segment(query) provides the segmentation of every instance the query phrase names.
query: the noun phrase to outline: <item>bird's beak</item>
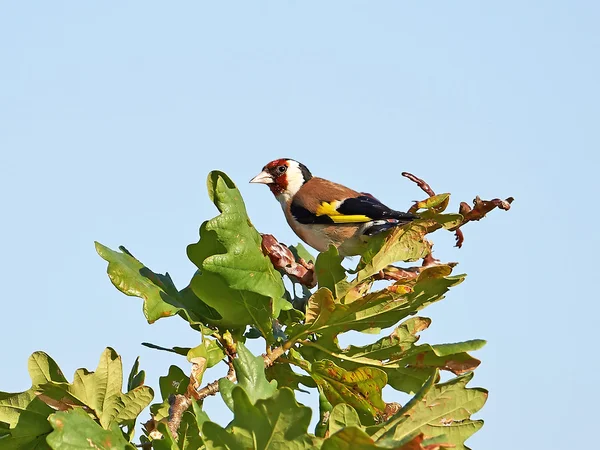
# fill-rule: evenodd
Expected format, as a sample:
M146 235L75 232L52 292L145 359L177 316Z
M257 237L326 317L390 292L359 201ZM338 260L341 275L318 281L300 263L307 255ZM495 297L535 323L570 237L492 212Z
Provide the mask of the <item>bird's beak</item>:
M273 178L268 172L264 171L263 171L249 181L251 182L249 183L254 183L269 184L274 183L274 179Z

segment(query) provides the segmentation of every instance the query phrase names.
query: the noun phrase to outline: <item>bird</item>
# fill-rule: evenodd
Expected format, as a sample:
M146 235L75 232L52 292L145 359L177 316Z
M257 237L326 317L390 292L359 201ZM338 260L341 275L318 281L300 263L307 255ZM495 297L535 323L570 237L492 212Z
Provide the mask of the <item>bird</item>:
M337 247L339 255L343 257L359 255L365 251L370 237L399 226L405 225L419 217L413 214L394 210L385 205L370 194L362 193L323 178L315 177L305 165L293 159L281 158L272 161L265 165L260 173L249 181L267 185L281 205L286 219L291 228L300 239L321 253L328 250L331 245Z

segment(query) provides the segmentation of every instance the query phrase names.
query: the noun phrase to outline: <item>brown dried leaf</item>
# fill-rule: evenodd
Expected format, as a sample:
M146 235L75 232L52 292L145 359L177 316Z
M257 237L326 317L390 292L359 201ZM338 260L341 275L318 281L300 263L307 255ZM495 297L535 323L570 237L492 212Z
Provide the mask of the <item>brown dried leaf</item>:
M315 287L317 282L314 272L314 264L307 262L300 257L298 262L289 248L284 244L279 242L273 235L267 234L262 234L262 252L269 257L273 265L276 269L281 270L290 276L294 278L297 282L310 288Z

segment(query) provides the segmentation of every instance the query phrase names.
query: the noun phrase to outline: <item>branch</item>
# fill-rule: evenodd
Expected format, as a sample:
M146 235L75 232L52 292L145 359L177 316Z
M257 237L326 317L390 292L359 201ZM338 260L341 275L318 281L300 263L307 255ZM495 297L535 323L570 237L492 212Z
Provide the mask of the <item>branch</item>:
M199 400L200 399L197 392L201 378L206 368L206 358L199 357L192 359L193 362L188 386L185 394L170 395L168 399L169 405L168 427L173 437L177 440L178 431L184 412L187 410L194 400Z
M410 173L406 172L402 172L402 176L403 176L409 179L414 182L430 197L432 197L436 195L435 193L429 185L423 180Z
M236 344L230 332L226 331L223 335L217 332L214 333L215 338L216 337L224 351L227 356L227 363L229 367L228 373L228 377L234 373L233 361L237 353L237 349Z
M267 352L267 354L263 354L262 356L264 360L265 364L265 368L269 367L280 357L294 345L296 339L291 339L282 344L281 346Z
M263 253L269 257L273 265L276 269L281 270L289 276L295 278L299 284L306 285L309 289L315 287L317 282L314 272L314 264L307 262L300 257L297 262L293 254L285 244L279 242L273 235L267 234L262 234L262 247Z
M204 399L209 396L216 395L219 391L219 380L216 380L210 383L209 383L201 389L198 390L196 394L199 401ZM229 379L230 381L235 382L236 380L235 372L229 371L225 378Z
M288 350L292 347L295 341L289 340L282 345L262 355L265 364L265 368L269 367ZM196 391L195 398L200 401L209 396L214 395L219 392L218 384L219 380L215 380L202 388ZM233 382L236 382L236 376L234 371L230 368L226 378Z
M459 209L459 213L463 215L464 219L461 226L470 221L480 221L485 215L496 207L506 211L510 209L510 205L514 201L514 197L510 197L505 200L498 199L498 198L491 200L481 200L478 195L473 202L475 207L471 208L466 202L461 202Z
M192 399L186 395L179 394L175 395L171 394L168 399L170 405L169 410L168 427L174 439L177 439L178 435L178 431L182 418L183 413L187 410L192 403Z
M498 208L506 211L510 209L510 205L514 200L513 196L503 200L497 198L492 200L481 200L478 195L473 202L475 207L471 208L466 202L461 202L459 208L459 212L463 217L461 224L451 230L455 232L456 240L456 247L461 248L464 241L464 235L460 229L464 225L469 222L481 220L486 214L495 208ZM414 182L431 198L436 195L429 185L423 180L408 172L402 172L402 176L407 178ZM408 212L414 213L417 211L419 202L415 202Z
M462 232L459 228L471 221L480 221L489 212L495 208L498 208L502 210L508 211L512 202L514 201L514 197L508 197L505 201L497 198L492 200L482 200L477 195L473 202L475 207L471 208L466 202L461 202L459 208L459 212L463 217L462 223L454 229L456 236L456 247L461 248L464 241L464 236Z

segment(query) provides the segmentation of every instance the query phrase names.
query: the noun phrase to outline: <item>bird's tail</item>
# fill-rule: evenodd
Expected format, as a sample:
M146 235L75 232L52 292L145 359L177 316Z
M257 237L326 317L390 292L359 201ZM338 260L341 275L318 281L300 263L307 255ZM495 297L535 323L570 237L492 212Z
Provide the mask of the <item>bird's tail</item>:
M371 225L364 230L363 234L367 236L372 236L393 228L409 223L418 218L415 214L394 211L394 216L393 218L377 220L373 221Z

